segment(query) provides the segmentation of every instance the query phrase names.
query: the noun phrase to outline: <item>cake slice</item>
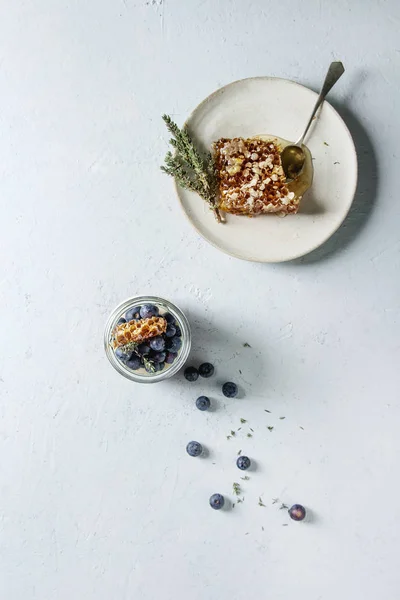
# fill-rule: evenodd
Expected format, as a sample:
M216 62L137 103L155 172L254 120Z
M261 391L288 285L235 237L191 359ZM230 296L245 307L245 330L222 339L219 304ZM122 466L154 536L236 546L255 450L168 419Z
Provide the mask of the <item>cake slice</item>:
M246 139L240 138L227 139L223 138L214 143L213 147L219 193L219 209L227 213L252 216L265 213L277 213L284 215L297 212L301 197L288 189L280 158L281 149L277 140L255 137Z

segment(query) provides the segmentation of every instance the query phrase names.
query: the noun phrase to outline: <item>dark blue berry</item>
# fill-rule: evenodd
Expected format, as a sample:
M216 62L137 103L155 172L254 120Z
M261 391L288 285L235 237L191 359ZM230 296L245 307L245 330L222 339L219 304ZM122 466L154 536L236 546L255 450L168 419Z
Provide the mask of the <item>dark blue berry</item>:
M157 336L150 339L149 344L151 349L158 352L163 351L165 348L165 342L164 338L160 336Z
M176 333L176 327L172 324L168 324L166 330L165 335L170 338L174 337Z
M225 397L232 398L236 397L238 392L238 388L236 384L232 382L226 382L222 387L222 391Z
M177 356L177 353L169 352L168 352L165 359L166 363L171 364L173 363Z
M180 328L176 323L175 325L176 333L174 334L178 337L181 337L182 335L182 333Z
M207 378L211 377L214 373L214 366L210 363L207 362L200 365L199 369L199 373L201 377Z
M177 337L172 337L174 338L170 338L170 340L168 344L168 349L172 352L178 352L182 345L182 341L181 338Z
M208 397L204 396L201 396L197 398L196 402L196 406L199 410L204 411L210 408L210 401Z
M159 315L159 310L156 306L149 304L144 304L140 309L140 317L143 318L148 318Z
M200 456L203 450L202 446L199 442L195 441L192 441L188 443L186 448L187 452L190 456L195 457Z
M165 366L165 362L154 362L154 366L155 372L158 372L163 370Z
M141 361L140 357L134 354L133 354L129 361L128 359L125 364L126 364L127 367L133 370L136 370L140 368L141 366Z
M140 344L139 344L137 348L138 353L141 355L148 355L150 352L150 346L144 342Z
M188 381L193 382L197 380L198 378L198 372L196 368L189 366L191 367L187 367L184 372L184 376Z
M224 507L224 498L221 494L217 493L211 496L209 500L210 505L213 509L218 510Z
M299 504L294 504L288 511L289 515L293 520L297 521L301 521L305 518L306 514L306 510L303 506Z
M175 323L175 319L172 314L168 313L165 313L163 316L165 320L166 320L168 324L173 324Z
M135 307L130 309L126 312L125 317L127 321L138 320L140 319L140 307Z
M116 355L118 359L124 362L130 359L132 355L132 351L128 352L127 352L122 348L124 347L118 347L115 351L115 355Z
M166 352L156 352L151 356L152 360L156 363L161 363L165 362L166 358Z
M119 325L127 322L125 318L120 318L117 323L117 325Z
M236 463L238 468L242 470L246 470L251 466L251 462L249 458L246 456L239 456Z

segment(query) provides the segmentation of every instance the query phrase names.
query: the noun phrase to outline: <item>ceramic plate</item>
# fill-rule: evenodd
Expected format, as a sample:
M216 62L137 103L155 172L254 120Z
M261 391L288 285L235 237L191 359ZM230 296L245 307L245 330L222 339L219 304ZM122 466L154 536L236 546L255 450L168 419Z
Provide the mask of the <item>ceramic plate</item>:
M325 242L338 228L345 218L353 200L357 181L357 159L353 140L343 120L331 105L325 102L306 139L306 143L313 157L314 175L312 186L303 197L299 213L282 218L275 215L262 215L254 218L228 215L226 224L218 224L202 199L195 194L177 186L177 192L184 210L192 224L203 237L217 248L235 257L251 261L268 262L283 262L305 255ZM251 137L255 135L268 134L289 140L295 140L299 138L308 120L317 97L316 93L305 87L289 80L265 77L237 81L221 88L206 99L196 108L187 121L188 128L195 141L209 150L213 142L222 137Z

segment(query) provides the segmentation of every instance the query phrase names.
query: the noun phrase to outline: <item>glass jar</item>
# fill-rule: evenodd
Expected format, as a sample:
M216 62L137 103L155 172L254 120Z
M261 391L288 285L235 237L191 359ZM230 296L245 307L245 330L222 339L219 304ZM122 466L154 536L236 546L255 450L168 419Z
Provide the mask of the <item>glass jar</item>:
M138 296L127 300L118 305L112 312L107 321L104 334L104 341L105 351L108 358L113 367L122 375L131 380L141 383L154 383L162 381L171 377L179 371L185 363L188 357L191 346L191 333L189 323L183 312L176 306L167 300L161 298L150 296ZM180 328L182 345L178 351L177 356L172 364L165 364L162 370L153 373L146 371L144 367L134 370L130 368L120 359L116 355L112 344L113 334L118 323L121 319L125 318L126 313L131 309L145 305L146 303L157 307L159 311L159 316L169 313L174 318L175 322Z

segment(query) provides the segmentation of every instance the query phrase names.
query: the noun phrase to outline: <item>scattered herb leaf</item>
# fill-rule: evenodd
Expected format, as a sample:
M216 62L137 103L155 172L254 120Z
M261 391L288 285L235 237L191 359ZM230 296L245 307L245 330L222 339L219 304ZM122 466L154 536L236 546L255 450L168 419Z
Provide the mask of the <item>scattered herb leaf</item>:
M272 500L272 504L275 504L279 502L279 498L273 498Z
M334 164L340 164L340 162L339 161L336 161L332 164L336 165Z
M304 430L304 427L300 426L298 427L303 430Z
M271 433L273 431L274 427L272 426L267 426L268 429Z
M323 142L325 146L329 146L329 144L325 141Z
M243 418L240 418L240 422L243 424L247 422L247 420Z
M241 454L242 450L240 449L237 454L239 457Z
M232 435L230 436L235 436L236 434L237 433L233 430L231 430L230 434Z
M247 433L247 437L250 438L252 438L253 437L251 433Z
M228 435L226 436L227 440L231 439L232 436Z
M282 526L288 526L288 524L282 524Z
M250 477L246 475L247 476L241 477L241 479L246 481L251 479L250 478Z
M280 420L283 420L287 417L282 416L284 417L279 417Z
M264 409L265 412L270 413L271 413L271 411L267 409Z
M250 431L254 433L254 431L250 426L249 430L250 428Z
M264 527L262 525L262 531L264 531Z
M235 495L239 495L241 492L240 484L235 482L233 484L233 492Z
M288 506L286 504L282 503L281 502L280 510L284 509L288 509Z
M247 348L251 348L251 345L249 343L245 342L244 344L243 342L243 347Z
M263 502L261 497L259 497L258 505L262 507L265 507L265 504Z

